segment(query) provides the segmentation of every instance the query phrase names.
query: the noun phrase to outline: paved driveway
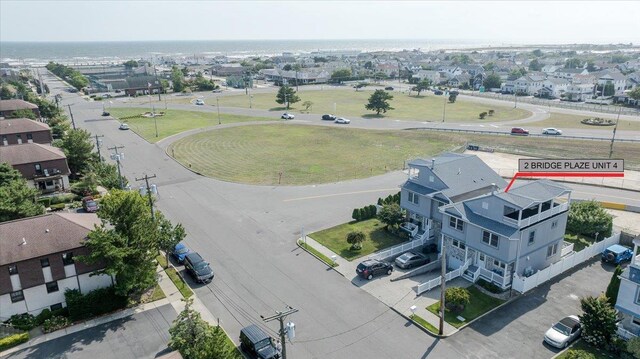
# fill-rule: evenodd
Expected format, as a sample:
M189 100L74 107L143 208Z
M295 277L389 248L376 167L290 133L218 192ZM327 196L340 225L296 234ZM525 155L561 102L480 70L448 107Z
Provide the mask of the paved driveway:
M154 358L167 352L167 343L170 338L168 330L172 322L176 317L176 313L172 305L168 304L156 309L153 309L111 322L45 342L6 356L6 358L87 358L95 359L110 358L126 359Z

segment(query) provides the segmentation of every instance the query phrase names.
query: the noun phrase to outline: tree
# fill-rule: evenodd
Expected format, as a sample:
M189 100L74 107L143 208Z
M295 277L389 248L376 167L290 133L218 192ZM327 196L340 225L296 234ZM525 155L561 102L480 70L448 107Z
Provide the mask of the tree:
M543 66L536 58L529 63L529 70L532 71L541 71Z
M350 78L352 74L350 69L338 69L332 73L330 80L330 82L335 83L341 83L346 80Z
M9 117L10 118L28 118L33 120L37 119L35 114L32 110L28 109L19 109L14 111L13 111Z
M523 68L519 68L521 69L515 69L510 72L508 76L508 80L514 80L526 75L527 71Z
M97 176L94 172L90 172L83 174L81 180L74 183L71 187L72 192L82 196L89 196L97 193L98 180Z
M394 227L400 224L404 221L404 214L400 206L396 203L392 203L383 205L377 216L380 221L385 224L385 228L388 229L391 227Z
M502 80L499 75L495 74L490 74L484 79L483 84L483 85L487 91L488 90L494 88L500 88L502 84Z
M604 96L613 96L615 93L615 87L611 82L610 84L609 82L604 85Z
M368 84L365 82L361 82L354 86L355 90L356 91L357 91L362 88L366 87Z
M219 327L214 327L202 319L200 313L192 308L193 302L192 298L184 299L185 303L185 308L174 321L169 331L171 338L168 345L171 349L178 350L184 359L224 359L229 358L231 354L225 340L226 333Z
M91 164L90 169L91 172L95 173L98 180L98 184L110 190L115 189L120 189L120 177L119 177L116 165L100 161L98 161ZM127 177L122 176L123 181L122 181L125 186L128 182Z
M366 235L361 231L353 231L348 233L346 237L347 243L351 244L350 250L358 250L362 249L362 244L366 239Z
M394 108L390 106L389 101L393 99L393 96L387 92L383 90L376 90L369 98L368 103L364 106L368 110L376 111L376 115L380 115L380 111L385 113L389 110L393 110Z
M296 91L291 87L285 85L281 86L276 96L276 102L279 104L286 104L286 109L289 109L290 104L295 103L300 101L300 98L296 95Z
M125 62L122 64L126 67L124 68L130 69L136 67L138 67L138 62L135 60L129 60Z
M636 100L640 100L640 87L635 87L632 91L628 92L628 96Z
M579 316L582 327L582 339L588 343L598 348L605 348L611 341L617 329L617 312L610 304L605 296L601 295L598 298L589 296L580 300L582 310L583 314Z
M304 101L302 104L303 108L304 106L305 111L309 112L312 106L313 106L313 102L311 101Z
M176 66L173 66L171 76L171 80L173 84L173 88L174 92L182 92L185 88L184 79L184 75L182 71Z
M291 64L287 64L283 66L283 70L286 71L290 71L292 70L292 66Z
M84 129L74 129L67 132L66 136L62 140L61 147L67 157L67 160L72 176L87 172L93 162L97 161L97 154L93 152L93 144L91 140L91 134Z
M113 190L101 200L101 207L98 216L104 224L89 232L85 246L90 250L89 255L79 257L79 260L89 264L104 263L105 267L97 273L115 276L116 280L115 289L118 295L128 295L141 292L151 287L156 283L155 260L159 247L157 238L161 236L161 229L152 218L147 201L136 191L127 191Z
M570 58L565 61L565 68L580 68L583 66L583 62L580 59L576 58Z
M589 60L587 63L587 65L586 69L591 73L596 71L596 69L595 65L593 61Z
M605 238L610 236L612 232L612 217L602 206L599 202L592 200L593 201L572 202L570 208L566 227L569 232L585 235L591 237L595 236L595 232L599 233L599 238Z
M615 269L609 284L606 290L605 295L612 306L615 306L617 300L618 292L620 286L621 280L619 277L623 272L622 268L618 265Z
M168 266L168 257L170 252L174 249L176 245L186 237L186 233L182 225L180 224L173 226L171 222L165 218L161 212L158 212L155 216L157 225L159 228L159 235L157 239L160 250L161 248L165 253L165 259Z
M4 84L2 84L2 86L0 88L0 99L3 100L12 99L14 96L13 92L9 89L9 87Z
M470 303L470 292L466 288L458 287L450 287L445 290L445 306L455 312L459 313L463 311L464 307Z
M537 49L532 51L532 54L537 57L541 57L543 56L543 52L539 49Z
M449 97L448 99L449 103L455 103L458 94L454 92L455 93L450 93Z
M52 137L57 139L61 139L65 136L66 132L70 130L70 125L67 117L63 115L60 115L53 118L48 118L47 123L50 127L52 131Z
M204 78L200 73L200 76L197 76L194 83L195 86L198 91L210 91L215 89L219 87L212 80Z
M28 185L26 181L19 172L6 163L0 163L0 222L29 217L39 215L44 213L44 206L34 201L39 193L36 189Z
M415 91L417 92L417 96L420 96L420 94L422 91L426 91L431 85L431 81L427 79L425 79L416 84L416 86L412 87L411 91Z

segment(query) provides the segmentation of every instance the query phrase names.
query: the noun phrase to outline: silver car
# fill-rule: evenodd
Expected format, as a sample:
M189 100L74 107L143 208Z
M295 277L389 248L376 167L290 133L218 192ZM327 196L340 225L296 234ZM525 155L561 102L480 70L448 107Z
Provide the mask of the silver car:
M403 269L406 269L423 265L429 262L429 258L419 253L407 252L396 258L395 261L396 266Z
M544 130L543 128L542 134L549 135L562 135L562 131L558 129L554 128L545 128Z
M350 120L345 118L340 118L342 117L338 118L334 121L334 122L338 124L349 124L350 122Z
M544 340L549 345L559 348L566 348L571 342L579 337L581 332L581 327L580 320L575 314L564 318L553 326L545 333Z

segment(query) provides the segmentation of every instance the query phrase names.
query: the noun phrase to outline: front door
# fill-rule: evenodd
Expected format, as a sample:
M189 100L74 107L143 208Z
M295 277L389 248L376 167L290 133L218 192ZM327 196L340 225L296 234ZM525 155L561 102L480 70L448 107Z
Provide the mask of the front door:
M484 269L485 267L485 262L486 258L485 254L482 253L478 253L477 262L477 266Z

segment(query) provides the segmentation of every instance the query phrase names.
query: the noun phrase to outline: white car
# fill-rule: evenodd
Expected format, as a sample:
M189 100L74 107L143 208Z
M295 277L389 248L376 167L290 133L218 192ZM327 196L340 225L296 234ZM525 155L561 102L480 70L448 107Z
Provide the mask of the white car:
M124 123L121 123L119 127L120 130L129 130L129 128L128 124Z
M562 131L558 129L554 128L545 128L544 130L543 128L542 134L549 135L562 135Z
M349 119L338 117L340 118L337 118L334 122L338 124L349 124L350 122L350 120Z
M575 314L562 319L552 327L545 333L544 340L549 345L559 348L565 348L574 340L578 338L581 332L581 327L580 320Z
M281 119L290 120L294 119L296 117L293 114L285 113L281 116Z
M203 100L201 99L197 99L195 102L196 105L203 105L205 104Z

